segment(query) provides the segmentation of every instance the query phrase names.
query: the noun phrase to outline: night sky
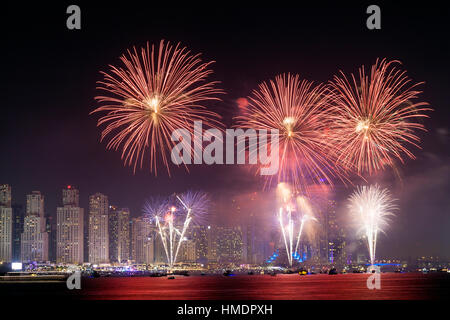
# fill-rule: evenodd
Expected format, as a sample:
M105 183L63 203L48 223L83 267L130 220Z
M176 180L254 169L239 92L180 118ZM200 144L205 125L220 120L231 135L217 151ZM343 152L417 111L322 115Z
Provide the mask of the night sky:
M236 98L248 96L258 84L284 72L298 73L302 78L327 83L340 69L347 74L354 72L362 65L370 66L378 58L399 59L414 81L423 82L421 99L430 103L434 110L424 122L429 132L420 133L423 150L413 149L417 159L399 167L399 176L389 170L368 179L390 188L399 200L400 209L387 235L381 237L378 250L381 256L435 255L450 257L449 142L448 131L450 74L449 43L449 11L436 5L426 8L410 3L395 7L380 4L382 13L382 30L366 29L366 8L370 3L348 6L326 5L273 8L264 8L262 3L245 6L228 2L182 7L155 7L153 1L145 5L125 1L120 4L106 3L97 7L79 2L82 14L82 30L66 29L66 8L70 3L2 6L2 91L0 123L0 182L12 185L14 203L25 204L25 194L38 189L46 196L45 210L48 215L55 215L56 207L61 204L61 189L69 184L80 189L81 205L86 208L89 195L99 191L108 195L112 204L130 207L133 216L139 215L145 199L153 195L164 195L191 189L207 190L221 203L226 203L234 195L262 190L258 176L239 166L190 166L190 174L173 166L171 179L162 169L157 177L150 173L147 166L133 174L133 168L123 166L119 152L105 150L105 143L99 144L100 130L96 125L98 115L88 115L96 106L96 82L102 79L100 71L107 71L109 64L118 65L120 55L133 46L138 47L165 39L175 43L179 41L195 53L201 52L204 61L214 60L212 79L221 81L220 87L226 91L222 102L210 103L209 107L223 115L225 124L230 127L237 112ZM337 180L336 197L340 206L341 219L345 220L345 200L354 188L341 186ZM223 216L229 213L225 206L216 213Z

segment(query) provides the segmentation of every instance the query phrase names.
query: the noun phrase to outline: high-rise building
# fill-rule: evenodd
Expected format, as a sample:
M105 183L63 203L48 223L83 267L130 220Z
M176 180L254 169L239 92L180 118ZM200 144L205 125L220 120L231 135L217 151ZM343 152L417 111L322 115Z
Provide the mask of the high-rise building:
M155 240L157 236L156 231L149 218L141 217L137 218L132 218L132 258L136 263L145 264L150 264L155 262Z
M308 229L311 230L313 235L309 237L308 232L305 232L300 242L303 251L299 253L302 261L305 261L305 257L313 266L324 266L329 264L329 260L328 257L329 253L328 230L328 208L320 208L315 209L314 215L317 220L315 222L311 221L308 225Z
M12 259L12 207L0 206L0 262L10 262Z
M63 207L57 207L57 214L56 259L57 263L75 264L79 264L83 263L84 254L84 212L83 208L78 207L79 203L79 191L75 189L70 186L63 190Z
M254 218L255 214L251 213L250 218L247 223L242 226L242 236L243 248L242 246L243 254L243 262L250 264L260 264L264 262L269 255L273 254L273 251L268 249L268 246L270 241L269 237L270 233L270 230L268 230L267 225L262 224L259 219Z
M217 263L218 261L218 248L217 233L217 229L215 226L209 225L207 228L207 255L208 263Z
M88 238L89 262L93 264L105 263L109 262L109 241L108 218L108 212L109 208L107 196L100 193L97 193L89 197L89 236Z
M11 191L11 186L7 184L2 184L4 185L0 185L0 206L6 207L9 208L11 207L11 198L12 200Z
M125 262L130 259L130 212L128 208L122 208L120 209L115 206L110 206L109 215L109 256L111 262Z
M49 260L52 261L56 261L56 246L57 240L56 242L57 232L57 225L55 222L55 218L52 216L48 216L46 219L46 232L48 233L49 237Z
M242 240L242 232L241 227L229 227L221 226L217 228L217 244L218 252L217 250L218 261L221 263L232 263L237 264L242 262L243 243Z
M114 263L119 262L118 253L118 219L119 221L118 212L118 207L114 205L110 205L109 208L108 219L109 247L109 259L111 263Z
M40 216L44 217L44 196L38 191L33 191L31 194L27 195L26 200L26 213L27 215Z
M13 218L11 204L11 186L4 184L0 186L0 262L10 262L12 259L12 243L13 237L12 230Z
M230 204L231 216L238 217L238 222L241 226L242 236L242 262L248 264L260 264L264 262L266 258L273 254L273 250L269 250L270 232L266 227L274 224L272 222L273 216L267 212L274 212L275 208L271 208L272 204L268 202L268 196L263 192L253 192L249 193L243 193L232 198Z
M79 207L79 190L75 188L74 188L70 185L69 185L62 191L63 195L63 206L68 206Z
M21 237L23 232L24 226L24 221L25 213L22 205L17 204L13 204L12 207L13 220L12 223L12 242L13 240L12 247L12 260L17 262L22 260L21 253Z
M23 232L21 236L21 259L23 262L38 261L48 261L48 247L49 243L48 234L46 228L46 220L44 214L44 196L38 191L33 191L31 194L27 195L26 202L26 214L24 220Z
M337 218L336 211L337 206L335 200L330 200L327 213L327 223L328 257L328 263L342 267L346 264L346 241L344 228L342 227Z
M197 262L196 247L196 243L195 241L191 239L187 239L181 243L180 248L179 254L177 257L177 262L192 263Z
M192 240L195 244L195 262L202 263L206 264L208 260L208 231L207 226L197 225L193 225L188 231L188 238Z
M167 258L166 251L165 251L163 243L157 228L155 226L152 231L151 236L153 241L154 251L154 263L159 264L167 264Z

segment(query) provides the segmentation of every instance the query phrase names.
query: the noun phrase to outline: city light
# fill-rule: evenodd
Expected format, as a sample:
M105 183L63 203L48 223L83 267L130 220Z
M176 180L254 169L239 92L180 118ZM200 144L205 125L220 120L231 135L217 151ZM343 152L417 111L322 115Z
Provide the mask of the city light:
M376 5L310 2L301 5L301 10L279 3L251 5L224 3L219 9L186 1L187 7L172 3L161 9L158 2L107 4L50 5L35 1L33 8L12 0L4 8L2 111L0 117L0 298L5 316L30 311L31 316L74 316L78 309L59 302L81 300L187 300L182 303L149 303L140 313L131 306L112 305L89 312L80 307L81 317L106 318L105 310L113 312L113 318L145 316L167 318L229 318L230 314L252 318L252 307L267 306L276 318L300 317L304 310L300 304L279 308L275 300L425 300L450 298L449 95L448 31L450 12L437 5L406 5L393 1ZM363 313L330 307L331 316L365 317L370 312L384 318L392 313L368 306ZM234 303L247 298L256 303ZM8 300L23 304L17 309ZM215 300L211 305L195 301ZM310 309L322 316L320 307Z

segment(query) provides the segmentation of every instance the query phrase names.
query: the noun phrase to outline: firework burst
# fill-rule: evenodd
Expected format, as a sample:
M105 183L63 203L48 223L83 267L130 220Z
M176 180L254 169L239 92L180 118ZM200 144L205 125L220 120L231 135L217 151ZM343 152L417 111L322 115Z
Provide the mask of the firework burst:
M185 47L181 48L179 43L175 47L161 40L158 50L148 44L139 51L135 48L120 57L124 67L110 66L110 73L102 72L104 79L99 82L99 89L106 93L95 98L102 106L92 112L106 113L98 120L98 125L106 125L102 132L101 140L111 136L106 148L117 150L122 149L121 157L126 165L133 166L135 171L138 166L142 168L144 161L144 154L149 153L150 171L157 174L157 161L162 160L170 176L168 154L175 144L171 139L172 132L177 129L186 129L192 133L194 121L202 121L205 126L214 127L220 127L219 115L206 109L202 103L208 100L219 100L216 95L224 92L215 88L216 82L207 82L205 78L213 72L208 68L212 62L202 63L199 54L193 56Z
M350 196L349 203L350 214L358 226L359 227L358 232L366 237L368 246L371 263L373 265L375 262L375 257L377 238L379 232L383 232L389 223L389 216L393 216L393 211L398 208L394 204L395 200L391 198L388 189L382 189L377 185L373 185L367 186L358 187L356 191Z
M307 186L314 183L323 184L332 184L332 178L337 176L342 177L342 171L335 164L329 156L331 146L327 138L330 125L330 118L328 108L328 96L326 88L321 85L314 86L312 82L301 80L298 75L283 74L276 77L275 81L265 82L259 85L259 89L253 91L253 95L248 98L248 104L244 113L236 117L238 127L259 130L263 129L267 130L278 129L279 151L279 170L277 176L277 182L289 182L295 190L306 192ZM265 185L269 184L274 177L269 175Z
M425 130L423 125L418 122L420 118L427 117L423 112L431 110L426 102L412 103L421 92L415 89L420 83L412 84L405 71L400 70L394 66L398 61L377 61L371 68L370 76L365 73L364 66L359 69L359 77L352 74L350 81L341 71L341 77L335 76L331 86L332 107L334 120L332 130L333 152L337 160L343 167L352 169L360 174L367 172L371 174L387 165L393 167L395 158L403 162L403 155L414 158L413 154L407 149L407 145L413 145L420 148L418 144L419 138L415 133L416 129Z

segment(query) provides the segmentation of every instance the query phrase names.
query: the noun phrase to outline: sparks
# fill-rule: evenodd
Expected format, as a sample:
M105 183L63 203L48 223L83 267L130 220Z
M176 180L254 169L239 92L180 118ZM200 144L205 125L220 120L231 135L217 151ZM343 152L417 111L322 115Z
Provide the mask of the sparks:
M406 71L401 71L393 65L399 61L383 61L377 62L372 66L370 76L366 75L364 66L359 69L359 77L352 75L350 81L341 71L342 77L335 76L330 85L331 89L330 97L332 114L333 118L330 139L334 147L332 151L337 161L342 167L351 169L359 174L369 173L369 175L381 169L386 165L393 167L395 158L403 163L405 155L414 159L414 155L407 148L408 143L419 148L419 137L415 134L416 129L425 130L419 119L429 117L423 113L430 110L426 102L413 102L421 92L414 89L421 84L410 84L411 80L406 75Z
M177 129L186 129L192 133L194 121L202 121L205 126L217 128L222 126L219 121L220 117L217 113L207 110L201 103L210 100L221 100L216 96L224 91L215 88L216 82L207 82L206 79L213 71L207 68L214 62L202 63L198 55L192 55L185 47L181 48L179 43L175 47L161 40L158 50L149 44L139 52L136 48L121 57L124 67L111 66L110 73L102 72L104 79L99 82L99 89L107 93L94 98L102 105L91 113L106 112L98 121L98 126L106 124L101 136L102 142L107 136L111 136L106 149L122 150L121 156L125 164L133 167L135 172L138 166L142 169L144 161L144 156L148 153L150 165L150 171L157 174L157 163L161 159L170 176L168 155L175 144L171 139L172 132Z
M187 241L186 237L186 233L190 225L193 220L199 222L207 212L209 205L209 198L207 194L202 192L195 192L189 191L183 194L174 196L180 207L179 209L174 205L169 205L170 200L164 199L153 199L147 202L144 208L144 214L149 217L154 221L159 233L166 255L169 268L173 269L178 257L179 251L183 242Z
M330 156L329 150L332 146L327 138L327 133L331 120L328 109L329 99L326 88L321 85L314 86L312 82L301 80L298 75L283 74L268 83L264 82L259 85L259 89L253 91L253 95L248 98L248 105L244 113L236 117L236 127L259 130L264 130L278 129L279 135L279 169L276 183L285 182L291 184L296 191L307 192L308 186L315 183L322 184L333 184L332 178L338 177L342 179L344 175L343 170L335 165L335 161ZM272 180L273 176L267 176L266 187Z
M394 204L395 200L391 198L388 189L382 189L377 185L372 185L370 186L366 186L358 187L356 191L350 196L350 200L349 207L351 216L359 227L358 232L366 238L371 262L372 266L375 262L375 257L377 238L379 232L384 232L384 229L388 226L389 220L389 216L393 216L393 211L398 208Z
M302 197L297 197L298 206L296 208L292 200L293 196L289 187L284 183L279 183L277 190L281 200L281 205L278 214L278 219L288 259L289 265L293 266L293 259L298 253L299 244L305 223L311 220L317 221L312 215L311 209L307 203L306 199ZM296 238L296 243L294 248L294 242Z

